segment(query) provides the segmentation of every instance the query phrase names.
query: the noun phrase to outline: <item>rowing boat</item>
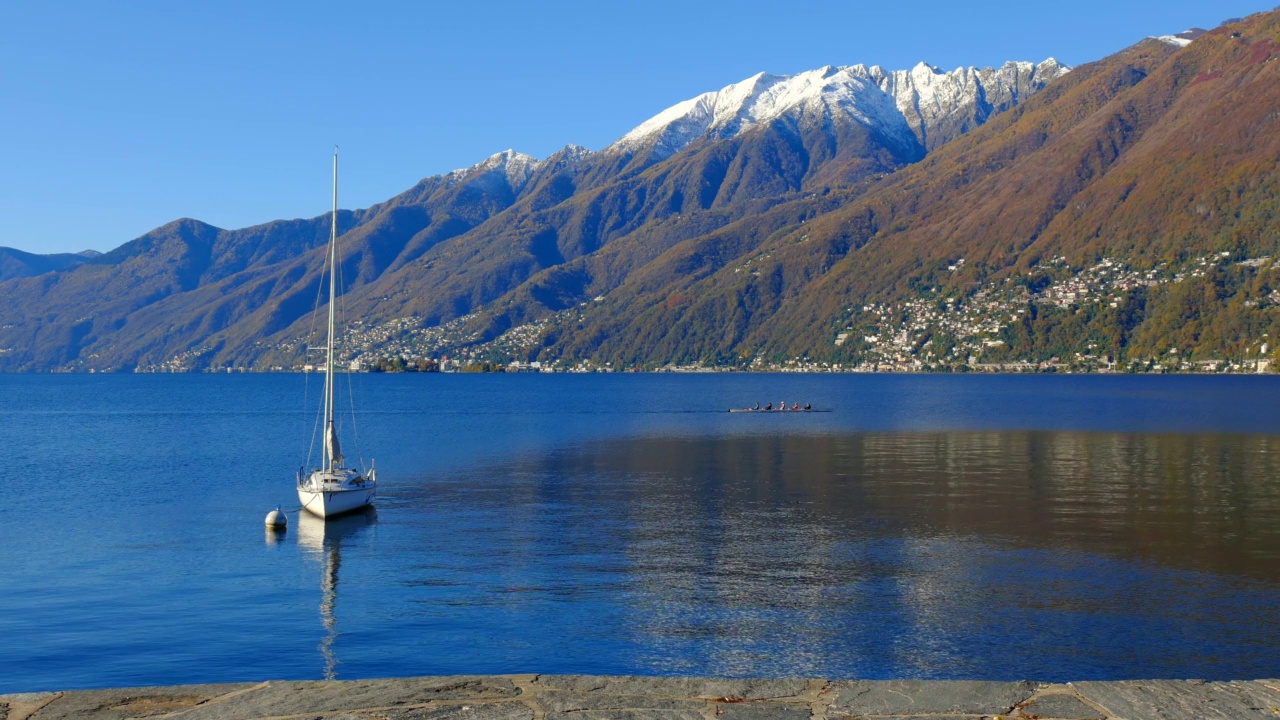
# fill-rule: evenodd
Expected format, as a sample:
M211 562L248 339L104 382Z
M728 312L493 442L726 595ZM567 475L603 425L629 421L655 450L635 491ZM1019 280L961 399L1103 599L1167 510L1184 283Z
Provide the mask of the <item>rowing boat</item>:
M790 409L790 408L785 409L745 408L730 408L727 412L734 413L803 413L832 412L833 408Z

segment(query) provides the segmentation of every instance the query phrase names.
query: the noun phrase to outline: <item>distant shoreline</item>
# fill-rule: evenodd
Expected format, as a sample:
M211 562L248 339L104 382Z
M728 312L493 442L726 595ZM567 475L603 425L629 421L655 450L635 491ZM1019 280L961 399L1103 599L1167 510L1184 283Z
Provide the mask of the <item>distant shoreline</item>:
M877 371L841 369L822 370L773 368L765 369L748 369L727 367L696 369L639 369L617 370L610 369L500 370L478 371L467 370L397 371L360 371L338 370L337 374L366 375L451 375L455 374L476 375L494 374L547 375L611 374L626 375L708 374L793 375L954 376L1195 376L1209 377L1214 376L1273 377L1280 374L1272 370L1233 370L1219 371L1185 370L1130 371L1046 370L1007 370L979 369L944 371L881 370ZM226 368L216 370L208 369L176 371L141 371L133 369L107 370L26 370L0 371L3 375L219 375L232 374L267 375L271 374L290 375L317 374L313 371L297 369L275 369Z

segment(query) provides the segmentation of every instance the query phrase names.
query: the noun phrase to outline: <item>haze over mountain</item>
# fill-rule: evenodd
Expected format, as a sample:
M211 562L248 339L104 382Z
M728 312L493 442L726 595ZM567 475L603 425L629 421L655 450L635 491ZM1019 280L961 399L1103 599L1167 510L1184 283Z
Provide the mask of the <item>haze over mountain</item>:
M379 206L341 213L343 301L357 351L367 356L472 352L483 356L657 366L672 363L743 364L792 360L945 368L986 359L1046 361L1076 347L1118 363L1131 353L1254 353L1270 327L1268 264L1224 265L1172 282L1185 264L1223 253L1234 264L1277 252L1276 200L1277 14L1267 12L1197 38L1152 39L1070 72L1052 60L946 72L922 64L906 72L859 66L822 68L786 78L762 74L666 109L597 153L571 146L541 161L509 150L467 169L429 178ZM287 366L300 362L321 280L320 258L329 220L324 216L231 231L180 219L103 255L35 275L40 263L27 259L0 284L0 370L181 369ZM1058 305L1052 294L1104 259L1131 272L1163 267L1171 282L1108 288L1106 301ZM956 315L987 303L992 317L961 327Z
M77 253L63 253L43 255L26 252L12 248L0 247L0 280L38 275L52 271L65 269L82 263L102 254L96 251L88 250Z

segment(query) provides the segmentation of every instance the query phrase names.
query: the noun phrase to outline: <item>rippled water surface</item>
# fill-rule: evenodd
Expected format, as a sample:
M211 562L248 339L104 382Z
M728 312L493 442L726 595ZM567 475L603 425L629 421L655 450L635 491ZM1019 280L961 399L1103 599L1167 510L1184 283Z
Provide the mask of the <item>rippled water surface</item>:
M536 376L412 375L354 377L360 441L346 443L347 456L376 457L382 485L377 511L326 523L297 514L291 474L306 458L318 385L300 376L10 376L0 376L0 438L9 471L0 487L0 692L238 680L515 672L771 676L1085 679L1139 677L1254 678L1280 672L1280 380L1271 378L791 376L749 375ZM782 400L832 408L830 414L732 415L725 408ZM278 503L291 510L289 531L278 537L263 531L262 517Z

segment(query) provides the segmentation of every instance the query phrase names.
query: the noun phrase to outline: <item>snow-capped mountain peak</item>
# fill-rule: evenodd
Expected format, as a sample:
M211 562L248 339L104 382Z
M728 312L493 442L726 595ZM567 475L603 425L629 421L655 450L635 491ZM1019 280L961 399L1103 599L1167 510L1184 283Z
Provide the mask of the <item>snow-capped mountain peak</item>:
M502 177L514 191L520 191L541 164L539 160L529 155L509 149L493 155L481 162L468 168L459 169L448 173L444 176L446 186L452 186L464 182L475 182L487 177Z
M555 154L562 156L566 161L573 162L580 161L595 153L585 147L574 144L570 144L565 146Z
M792 76L782 76L760 73L717 91L706 93L668 108L625 135L606 150L633 150L652 141L659 156L674 154L700 136L732 137L757 125L771 121L796 108L844 103L862 95L861 102L849 102L849 112L860 108L875 113L876 99L868 96L875 86L867 80L847 73L848 68L827 66Z
M1000 68L960 68L949 73L923 62L906 71L884 71L878 66L828 66L786 77L761 72L736 84L681 102L652 117L608 147L606 151L632 152L649 146L657 158L670 156L700 137L727 138L787 115L810 120L847 120L873 126L892 135L913 134L922 147L931 148L937 144L931 137L933 127L958 127L960 133L971 128L960 117L979 125L990 114L1011 106L1069 70L1050 58L1040 64L1008 62ZM944 140L955 134L944 133Z
M909 70L886 71L879 66L826 66L788 76L760 72L740 82L685 100L653 116L599 153L647 152L649 161L666 159L699 139L718 140L732 138L766 124L781 122L791 129L806 127L834 128L852 122L872 130L880 143L901 158L917 158L947 141L982 124L991 115L1014 106L1069 70L1051 57L1041 63L1009 62L998 68L961 68L948 72L922 61ZM543 160L511 150L496 153L478 164L437 177L444 187L475 184L505 188L519 195L537 175L558 172L584 162L598 153L570 144Z

